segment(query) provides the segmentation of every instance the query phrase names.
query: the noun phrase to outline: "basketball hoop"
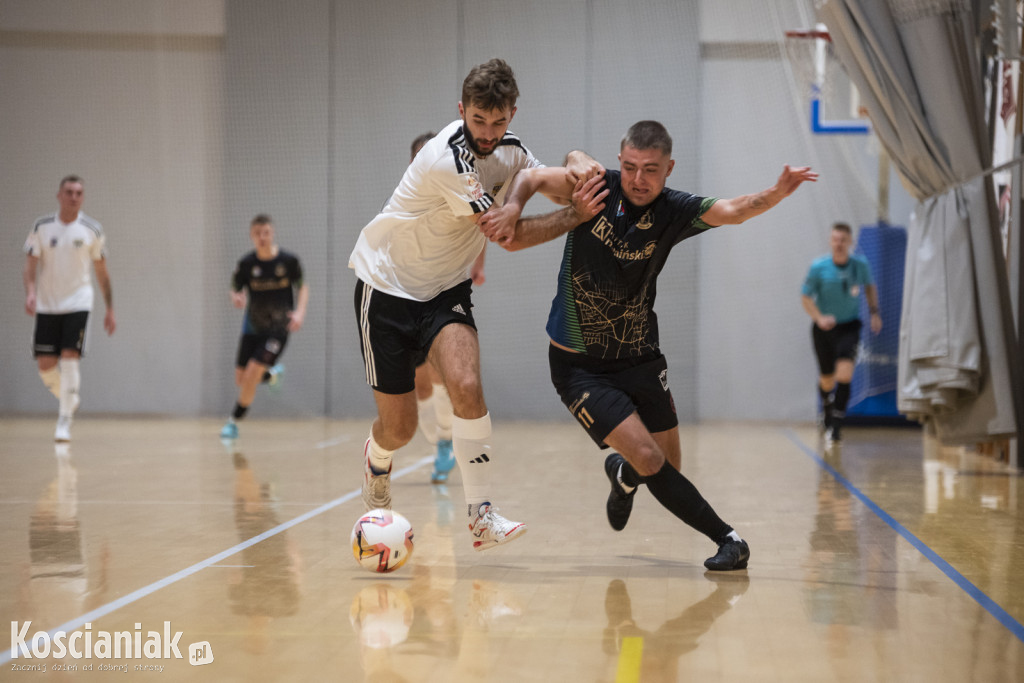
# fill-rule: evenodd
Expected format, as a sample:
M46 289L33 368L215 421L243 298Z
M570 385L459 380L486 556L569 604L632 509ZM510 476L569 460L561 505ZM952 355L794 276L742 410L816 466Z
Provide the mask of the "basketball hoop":
M785 51L796 82L807 86L811 132L817 134L863 135L870 132L870 126L863 118L863 109L860 105L856 91L845 76L835 55L832 40L828 30L822 23L810 29L793 29L785 31ZM833 115L838 111L849 111L850 120L826 119L827 114ZM845 84L849 87L837 87L837 84Z

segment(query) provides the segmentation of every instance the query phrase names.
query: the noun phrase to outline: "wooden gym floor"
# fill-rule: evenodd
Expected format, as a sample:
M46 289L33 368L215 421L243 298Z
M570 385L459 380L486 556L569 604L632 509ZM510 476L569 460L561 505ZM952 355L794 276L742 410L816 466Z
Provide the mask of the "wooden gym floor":
M568 418L556 424L495 422L494 451L501 458L494 502L508 518L527 522L530 532L510 545L476 553L470 545L458 473L447 487L429 484L429 447L420 439L396 455L393 505L414 524L416 548L410 563L392 575L373 575L357 566L350 551L349 529L360 514L361 451L369 421L246 421L234 451L218 441L219 420L103 419L79 418L69 449L54 449L52 419L0 419L0 625L24 628L29 649L53 642L36 632L57 631L98 639L101 632L177 633L181 658L86 658L24 657L16 633L0 635L0 681L105 680L124 667L132 680L291 681L957 681L1024 681L1024 503L1018 475L989 459L954 449L939 449L914 429L848 429L841 452L824 454L812 426L729 424L683 427L683 469L717 510L749 541L753 553L748 571L706 574L701 562L714 552L711 542L677 521L641 489L630 524L617 534L606 524L603 455ZM193 644L214 661L191 666L188 645Z

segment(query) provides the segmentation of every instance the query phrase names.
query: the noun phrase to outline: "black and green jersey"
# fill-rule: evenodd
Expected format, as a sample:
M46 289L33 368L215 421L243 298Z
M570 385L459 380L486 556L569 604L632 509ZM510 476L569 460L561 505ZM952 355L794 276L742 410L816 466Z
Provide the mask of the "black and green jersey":
M277 334L286 333L289 320L288 313L295 309L294 290L302 287L303 277L301 265L298 258L290 253L279 249L276 257L265 261L258 258L255 251L248 253L239 261L232 277L232 285L235 291L240 291L244 288L248 288L248 303L243 328L244 334Z
M654 201L644 207L635 207L623 196L619 171L608 170L605 177L609 195L602 213L571 231L567 236L558 278L557 293L552 303L547 326L549 337L562 346L592 356L606 359L647 356L657 353L659 345L657 317L653 310L656 293L656 281L674 245L709 228L700 218L716 200L665 188Z

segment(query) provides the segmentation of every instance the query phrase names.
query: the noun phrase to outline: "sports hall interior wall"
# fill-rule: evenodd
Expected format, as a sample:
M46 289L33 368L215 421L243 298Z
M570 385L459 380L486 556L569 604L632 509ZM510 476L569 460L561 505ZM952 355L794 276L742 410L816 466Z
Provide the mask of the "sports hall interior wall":
M677 408L682 419L810 420L815 409L809 323L799 304L799 286L811 259L826 250L828 225L839 218L855 224L875 223L875 160L868 142L811 137L779 42L784 29L814 22L806 3L567 0L562 2L468 1L361 3L337 0L191 2L104 0L84 6L64 0L29 4L0 0L0 216L5 224L0 295L0 414L49 413L53 407L30 359L31 318L23 312L21 245L35 217L55 209L56 181L68 172L86 177L85 212L102 222L107 233L119 331L108 340L96 315L83 368L83 413L223 414L233 402L232 365L241 315L229 303L226 286L234 263L249 247L248 220L264 211L276 218L279 243L302 257L312 294L306 326L290 340L284 359L288 372L282 393L258 396L252 416L369 416L373 400L364 382L352 306L353 276L345 265L357 233L389 196L405 166L412 137L455 119L461 81L469 67L493 56L505 57L517 72L521 95L512 128L544 163L558 164L571 148L583 148L612 168L624 129L642 117L662 120L674 136L676 165L669 186L725 198L771 186L784 163L811 164L823 177L756 221L704 235L678 247L659 283L658 313ZM495 418L568 419L547 379L544 325L560 258L560 243L521 252L488 249L487 282L475 293L485 390ZM905 226L912 204L893 177L890 221ZM531 202L528 213L553 208L543 198Z

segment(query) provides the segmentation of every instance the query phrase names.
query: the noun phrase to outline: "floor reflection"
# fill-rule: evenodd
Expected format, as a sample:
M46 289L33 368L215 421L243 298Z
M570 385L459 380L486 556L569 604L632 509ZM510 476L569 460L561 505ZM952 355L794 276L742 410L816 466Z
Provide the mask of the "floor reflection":
M90 577L83 532L78 513L78 473L73 461L69 443L57 443L54 447L56 474L40 495L29 518L28 540L29 544L29 562L19 599L18 613L32 619L34 627L51 628L102 603L108 588L109 549L106 543L101 544L98 571Z
M678 617L666 621L654 630L647 630L638 625L625 582L619 579L612 580L606 589L605 608L608 624L603 632L602 647L605 653L619 656L619 679L625 676L630 680L637 680L635 673L639 672L639 680L647 682L679 681L679 661L682 656L696 649L700 639L711 627L715 621L737 603L749 586L749 576L745 573L707 573L706 578L715 584L715 590L708 596L685 609Z
M287 532L281 532L242 550L242 564L230 574L228 592L231 609L236 614L245 616L247 620L244 643L245 651L255 654L266 654L270 638L269 629L273 619L296 614L299 608L302 571L301 554ZM232 457L235 471L234 501L235 507L235 522L239 540L245 541L277 526L280 522L271 485L258 479L244 455L235 452Z
M865 631L876 634L898 628L896 536L879 517L857 500L844 482L847 476L843 466L841 449L833 449L824 458L834 471L823 468L819 473L816 497L817 505L813 527L808 540L809 549L804 565L803 593L808 614L812 622L824 628L828 658L838 673L844 671L851 656L850 644L857 641L852 632ZM872 465L849 458L860 468ZM881 650L876 650L876 655L883 656Z

